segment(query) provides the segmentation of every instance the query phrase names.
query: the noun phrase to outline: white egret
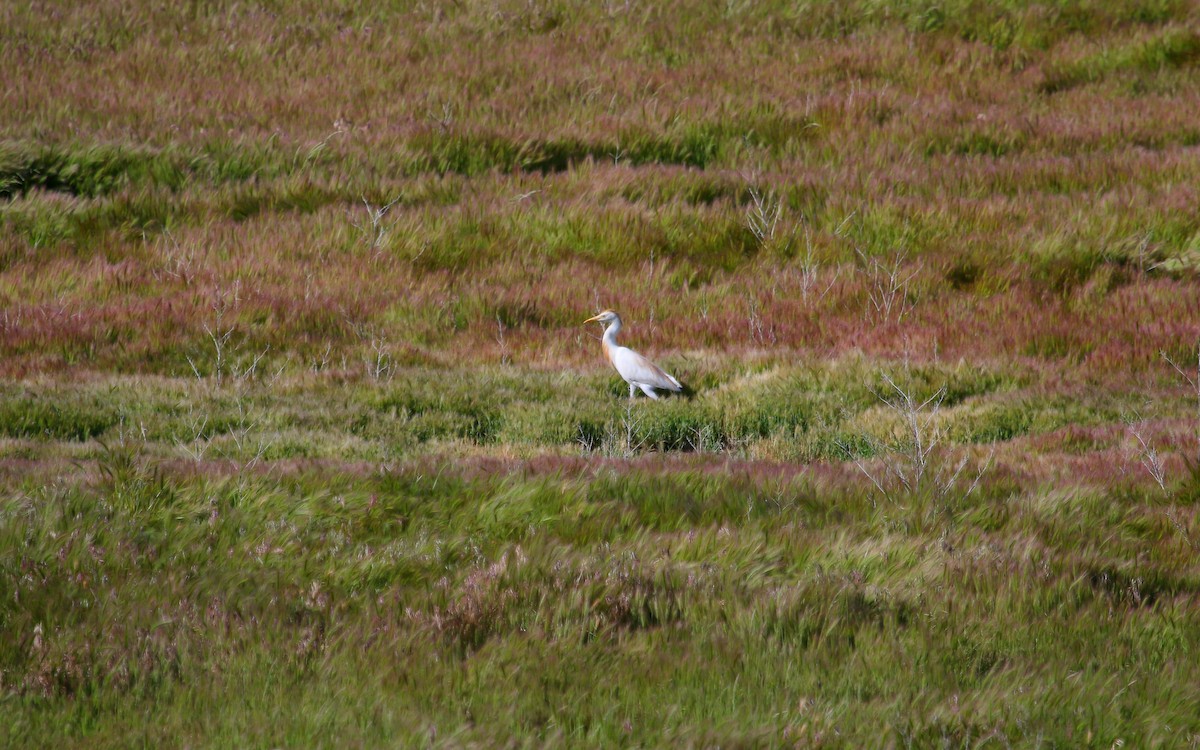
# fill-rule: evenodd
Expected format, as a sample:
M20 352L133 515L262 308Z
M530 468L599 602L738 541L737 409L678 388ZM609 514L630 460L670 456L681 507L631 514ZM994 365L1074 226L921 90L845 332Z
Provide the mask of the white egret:
M622 322L617 313L611 310L606 310L583 322L588 323L596 321L607 325L602 340L604 353L619 374L629 384L630 400L634 398L639 387L648 397L658 400L659 396L655 391L660 390L675 392L680 392L684 389L679 381L634 350L617 344L616 338L622 327Z

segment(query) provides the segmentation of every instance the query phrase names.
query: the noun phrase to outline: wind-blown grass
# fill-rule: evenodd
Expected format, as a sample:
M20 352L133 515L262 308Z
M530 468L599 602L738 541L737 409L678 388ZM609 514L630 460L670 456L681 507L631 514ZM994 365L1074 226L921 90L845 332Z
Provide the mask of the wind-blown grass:
M1010 2L498 2L447 4L10 5L0 8L0 64L8 73L0 121L0 743L18 746L813 746L1195 746L1200 733L1193 687L1200 530L1195 510L1199 404L1188 380L1200 337L1196 3L1173 0ZM630 402L583 319L607 306L623 312L628 342L689 384L690 398ZM931 404L916 422L896 404Z
M367 745L391 736L489 742L528 733L559 742L690 740L776 742L808 732L811 741L838 744L994 733L1017 743L1089 733L1107 744L1120 737L1183 739L1196 713L1180 658L1198 646L1185 624L1197 584L1194 558L1159 517L1124 510L1127 501L1103 492L1083 492L1047 501L991 485L968 504L941 511L923 503L885 509L809 481L736 479L693 474L456 478L453 472L403 472L351 479L307 472L275 478L203 479L161 472L142 457L109 447L94 487L49 490L26 484L5 504L5 547L22 550L6 573L4 679L21 697L6 700L8 738L21 744L183 738L211 743L306 741L333 733ZM294 707L326 704L330 685L342 685L336 707L318 719ZM221 706L227 692L245 694L246 702L194 717L194 706ZM1078 707L1101 701L1119 710L1081 714ZM963 598L986 603L983 613L963 609ZM1123 561L1133 549L1149 556L1132 566ZM945 540L933 548L920 541L931 533ZM154 706L150 725L135 719Z

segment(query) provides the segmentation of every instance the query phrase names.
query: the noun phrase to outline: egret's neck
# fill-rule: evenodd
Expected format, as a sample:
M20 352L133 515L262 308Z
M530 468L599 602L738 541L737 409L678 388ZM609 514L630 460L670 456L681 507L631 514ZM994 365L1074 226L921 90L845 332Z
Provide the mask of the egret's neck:
M603 342L605 346L610 346L614 347L617 345L616 338L621 330L622 324L620 319L616 317L607 327L603 336Z

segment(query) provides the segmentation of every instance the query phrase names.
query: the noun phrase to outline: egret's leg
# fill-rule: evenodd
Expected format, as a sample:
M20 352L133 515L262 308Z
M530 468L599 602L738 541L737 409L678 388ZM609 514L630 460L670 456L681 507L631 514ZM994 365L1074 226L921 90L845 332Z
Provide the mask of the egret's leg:
M629 397L632 401L635 397L636 387L633 383L629 383Z
M659 399L659 397L652 387L645 385L640 385L641 389L646 395L652 399L657 400Z

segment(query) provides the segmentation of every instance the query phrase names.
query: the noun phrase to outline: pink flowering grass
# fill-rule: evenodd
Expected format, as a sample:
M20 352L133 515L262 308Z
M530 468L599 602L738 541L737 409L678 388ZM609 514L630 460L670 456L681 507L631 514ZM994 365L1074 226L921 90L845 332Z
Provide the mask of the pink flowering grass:
M0 4L0 616L0 744L26 747L183 746L929 746L934 745L1191 746L1200 734L1193 676L1200 528L1195 507L1200 440L1200 290L1198 5L1190 0L1007 2L759 2L498 0L351 7L312 2L152 4ZM623 314L623 339L687 383L688 397L630 403L585 319L607 307Z

